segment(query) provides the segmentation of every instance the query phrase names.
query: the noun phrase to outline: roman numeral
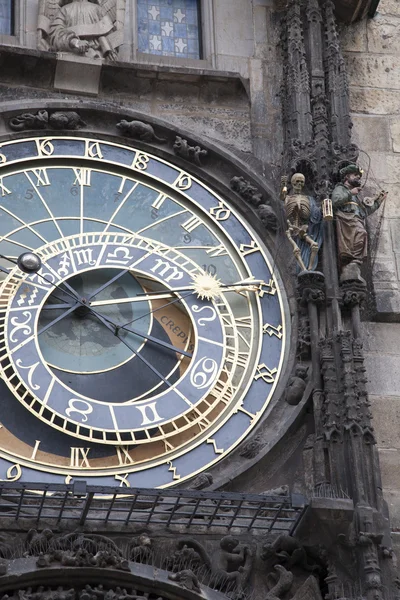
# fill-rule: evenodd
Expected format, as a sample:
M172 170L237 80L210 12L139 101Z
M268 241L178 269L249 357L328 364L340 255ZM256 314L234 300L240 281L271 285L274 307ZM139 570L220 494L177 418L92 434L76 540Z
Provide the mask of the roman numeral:
M90 448L75 447L71 447L70 462L70 466L76 468L89 468L90 466L88 459L88 455L90 450Z
M129 465L134 464L135 461L132 458L129 453L129 451L128 447L121 446L117 446L116 448L117 458L118 456L119 465Z
M190 233L195 229L202 224L202 222L200 218L196 216L191 216L187 221L182 224L181 223L181 227L187 231L189 233Z
M226 249L222 244L218 246L210 249L205 252L211 257L223 256L228 254Z
M74 168L73 170L76 178L75 179L73 183L74 186L78 185L81 186L91 186L91 169L81 168Z
M0 177L0 185L1 195L4 197L7 193L7 195L11 194L11 191L7 188L3 182L3 177Z
M35 445L32 452L31 459L32 460L36 460L37 450L38 452L39 446L41 442L40 440L36 440L35 443Z
M164 194L160 193L153 203L152 206L152 208L159 210L166 199L168 197Z
M117 474L115 475L115 479L121 482L119 487L131 487L130 483L127 478L129 475L129 473L124 474L126 475L121 475Z
M47 170L43 168L44 169L33 169L31 170L32 174L36 177L36 187L42 186L46 186L50 185L50 183L48 175Z

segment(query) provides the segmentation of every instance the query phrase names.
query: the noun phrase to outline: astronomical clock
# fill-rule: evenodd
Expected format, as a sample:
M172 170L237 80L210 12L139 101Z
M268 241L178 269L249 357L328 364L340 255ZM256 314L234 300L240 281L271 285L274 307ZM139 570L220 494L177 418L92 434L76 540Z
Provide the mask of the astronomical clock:
M67 483L83 479L92 484L126 487L166 487L178 484L225 458L249 433L266 412L282 371L289 330L285 318L285 299L278 271L262 241L227 200L188 172L142 150L97 139L58 136L50 138L38 137L4 142L0 149L0 236L1 270L0 305L0 479L10 481Z

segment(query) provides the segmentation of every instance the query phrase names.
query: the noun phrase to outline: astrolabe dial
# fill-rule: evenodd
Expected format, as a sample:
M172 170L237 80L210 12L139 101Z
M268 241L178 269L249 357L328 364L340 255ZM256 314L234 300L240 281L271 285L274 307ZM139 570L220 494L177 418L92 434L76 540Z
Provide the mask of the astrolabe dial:
M1 152L6 159L0 168L0 269L4 275L0 289L0 356L2 401L0 405L0 479L63 482L82 477L87 481L102 485L165 487L184 480L219 460L240 442L261 418L277 384L285 354L284 298L282 285L260 240L228 203L200 181L171 164L137 150L105 142L60 137L22 141L2 145ZM26 264L38 257L40 270L24 269Z

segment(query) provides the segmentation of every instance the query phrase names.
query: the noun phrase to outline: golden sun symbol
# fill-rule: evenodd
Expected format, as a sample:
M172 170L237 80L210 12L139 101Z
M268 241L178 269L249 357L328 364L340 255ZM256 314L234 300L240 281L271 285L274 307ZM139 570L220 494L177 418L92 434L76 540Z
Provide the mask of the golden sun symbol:
M194 292L201 300L205 299L210 301L216 298L220 295L222 290L220 285L221 281L214 276L206 273L207 274L198 274L193 277L193 286Z

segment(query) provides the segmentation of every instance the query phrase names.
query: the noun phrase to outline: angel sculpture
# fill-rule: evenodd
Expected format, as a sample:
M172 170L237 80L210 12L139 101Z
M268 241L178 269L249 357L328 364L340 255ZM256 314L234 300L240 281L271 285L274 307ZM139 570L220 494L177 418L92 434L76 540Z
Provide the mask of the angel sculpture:
M38 47L42 50L46 50L72 53L89 58L117 60L119 46L123 44L123 29L126 0L40 0L38 23Z

